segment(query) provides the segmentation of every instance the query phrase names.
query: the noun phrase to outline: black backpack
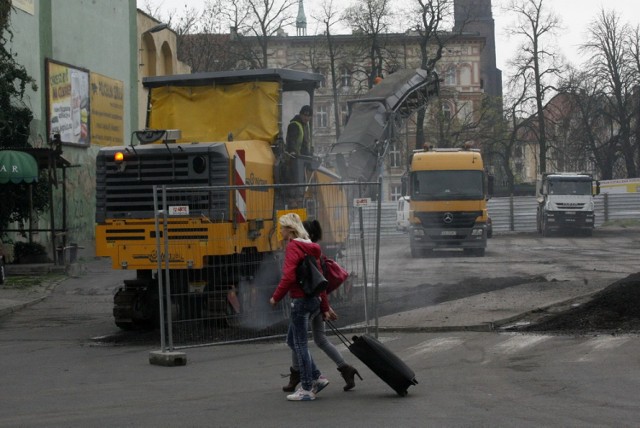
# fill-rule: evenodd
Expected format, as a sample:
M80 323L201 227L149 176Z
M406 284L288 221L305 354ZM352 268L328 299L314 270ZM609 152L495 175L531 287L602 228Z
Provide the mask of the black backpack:
M296 270L296 275L298 283L304 292L308 297L317 296L323 291L327 289L328 283L322 272L318 268L316 258L306 253Z

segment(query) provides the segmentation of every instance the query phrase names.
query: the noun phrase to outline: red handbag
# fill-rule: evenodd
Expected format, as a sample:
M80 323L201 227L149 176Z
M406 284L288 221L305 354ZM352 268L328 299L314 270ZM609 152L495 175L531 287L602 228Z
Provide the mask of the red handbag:
M328 285L326 289L327 294L338 288L347 278L349 274L346 270L342 267L334 260L326 257L322 257L322 266L324 277L328 280Z

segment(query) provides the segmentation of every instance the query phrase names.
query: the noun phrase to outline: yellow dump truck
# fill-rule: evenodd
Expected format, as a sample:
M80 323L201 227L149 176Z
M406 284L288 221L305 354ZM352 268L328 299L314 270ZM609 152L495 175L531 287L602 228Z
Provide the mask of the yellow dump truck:
M278 249L277 219L282 210L297 210L304 216L316 218L323 224L325 251L337 251L347 239L348 224L348 215L336 215L336 206L346 207L346 199L339 186L325 188L309 184L337 182L339 177L321 166L316 158L303 156L292 158L284 152L284 117L290 118L305 104L312 105L314 91L322 79L322 75L283 69L269 69L194 74L146 78L143 83L148 92L147 128L135 133L138 141L128 146L102 148L97 157L96 253L111 258L114 269L135 270L135 278L126 281L114 297L115 324L125 329L156 325L158 317L158 258L163 256L164 248L158 253L154 188L166 187L168 206L169 271L172 295L185 297L172 303L172 309L194 319L199 313L185 314L188 310L218 312L232 320L239 312L251 310L242 303L255 302L256 287L269 287L271 292L277 279L257 280L258 273ZM274 184L292 184L292 177L307 187L274 188ZM237 191L229 188L242 184L255 187Z
M477 149L433 149L413 152L408 179L410 203L409 237L412 257L419 257L438 249L462 249L467 255L484 256L487 243L487 226L488 220L487 203L493 188L492 178L485 170L481 154Z

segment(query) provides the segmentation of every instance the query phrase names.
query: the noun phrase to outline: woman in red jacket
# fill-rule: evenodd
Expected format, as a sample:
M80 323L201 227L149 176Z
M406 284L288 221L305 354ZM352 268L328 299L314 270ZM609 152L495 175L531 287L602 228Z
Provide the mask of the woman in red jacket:
M328 320L338 320L337 316L326 299L321 302L321 309L324 316L318 312L312 315L310 321L312 335L315 343L329 357L336 363L338 371L340 372L346 383L343 389L349 391L355 387L355 378L356 374L362 380L358 370L346 363L342 355L332 343L328 339L326 335L325 320L327 311L329 314ZM292 365L290 369L289 383L281 389L286 392L293 392L300 381L299 367L296 353L292 351ZM318 220L305 220L303 225L308 234L311 241L317 244L322 238L322 228Z
M292 394L288 395L287 399L291 401L309 401L314 400L317 393L329 384L328 380L321 375L312 358L308 348L308 330L310 316L320 309L322 297L308 297L298 284L296 276L296 269L306 254L312 255L316 260L319 269L321 269L320 262L321 250L319 245L310 241L308 235L298 215L294 213L289 213L280 217L279 222L283 239L287 243L285 249L285 256L282 277L269 302L274 306L288 293L292 301L290 322L287 337L287 344L296 354L299 365L301 386ZM324 308L328 312L328 304Z

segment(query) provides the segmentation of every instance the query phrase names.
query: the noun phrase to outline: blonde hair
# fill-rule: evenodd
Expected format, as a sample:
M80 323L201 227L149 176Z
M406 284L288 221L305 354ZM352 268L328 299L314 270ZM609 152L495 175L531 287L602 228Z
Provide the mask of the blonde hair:
M282 215L279 219L279 223L281 227L287 227L291 229L293 234L298 238L309 239L308 233L304 227L300 218L298 214L294 213L289 213Z

